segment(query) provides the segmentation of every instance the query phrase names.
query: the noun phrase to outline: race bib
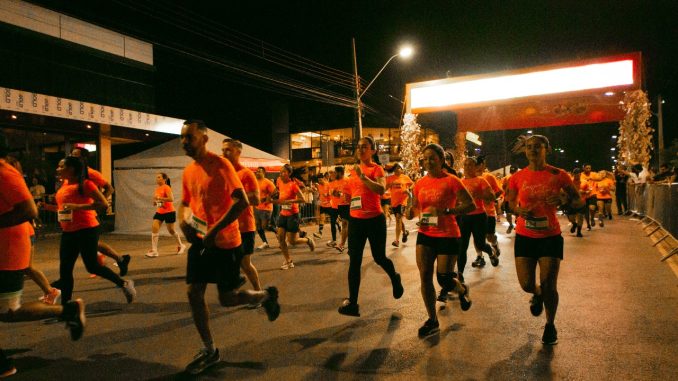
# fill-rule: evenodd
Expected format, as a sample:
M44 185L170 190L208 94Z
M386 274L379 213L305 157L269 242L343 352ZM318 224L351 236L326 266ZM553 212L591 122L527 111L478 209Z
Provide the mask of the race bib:
M438 216L434 216L430 213L422 213L422 215L420 219L420 224L423 226L437 226L438 224Z
M281 206L281 210L291 211L292 209L292 204L282 204Z
M355 197L351 198L350 204L350 208L351 210L355 210L362 209L362 204L360 195Z
M538 231L548 230L549 228L549 223L547 217L526 217L525 220L525 227L528 229Z
M207 222L198 217L193 213L191 211L191 215L188 222L190 226L196 230L199 234L206 235L208 228Z
M156 207L159 208L163 207L164 202L162 201L156 201L155 204Z
M58 211L58 222L71 222L72 220L73 215L73 211L71 210L60 210L62 211Z

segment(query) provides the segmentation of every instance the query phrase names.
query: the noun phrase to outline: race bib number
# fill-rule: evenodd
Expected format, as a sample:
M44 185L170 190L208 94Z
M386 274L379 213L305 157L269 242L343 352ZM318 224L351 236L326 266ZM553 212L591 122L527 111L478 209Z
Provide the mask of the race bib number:
M160 201L156 201L155 204L156 207L159 208L163 207L164 202Z
M291 211L292 209L292 204L282 204L281 207L282 210Z
M196 230L199 234L206 235L208 228L207 222L198 217L193 213L191 211L191 214L188 222L190 226Z
M58 222L71 222L72 220L73 215L73 211L71 210L60 210L62 211L58 211Z
M351 198L350 204L350 208L351 210L355 210L362 209L362 205L361 198L362 197L359 196Z
M430 213L422 213L422 215L420 219L420 224L424 226L437 226L438 224L438 216L434 216Z
M525 220L525 227L528 229L536 231L541 231L548 230L549 228L549 223L547 217L526 217Z

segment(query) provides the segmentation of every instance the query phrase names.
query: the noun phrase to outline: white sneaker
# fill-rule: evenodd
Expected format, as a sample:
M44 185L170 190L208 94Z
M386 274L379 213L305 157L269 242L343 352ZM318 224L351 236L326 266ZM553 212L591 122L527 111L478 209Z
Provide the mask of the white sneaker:
M335 247L336 245L336 241L330 241L325 244L329 247Z
M322 234L319 232L314 232L313 235L316 239L318 239L322 238Z
M270 247L268 243L266 242L263 243L263 244L257 247L257 250L261 250L268 249Z
M158 257L159 255L157 251L150 250L144 255L147 257L151 258Z
M134 281L131 279L127 280L124 284L122 290L125 296L128 303L132 303L136 298L137 294L136 290L134 286Z
M187 247L186 245L182 244L181 245L177 247L177 255L181 255L184 254ZM157 252L156 255L157 257Z

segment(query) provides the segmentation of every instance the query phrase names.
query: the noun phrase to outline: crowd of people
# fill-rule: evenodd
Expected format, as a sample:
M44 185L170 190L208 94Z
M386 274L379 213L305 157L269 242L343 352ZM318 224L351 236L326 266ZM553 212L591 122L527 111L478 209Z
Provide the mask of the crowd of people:
M529 310L536 317L545 310L546 322L541 342L549 346L558 342L555 320L558 303L557 279L564 248L557 212L561 209L571 223L571 233L581 238L584 221L588 230L612 220L612 199L616 189L618 213L627 211L621 191L631 175L620 165L615 172L593 172L589 164L569 173L545 162L551 147L546 136L532 135L519 139L513 151L525 154L529 164L523 169L511 167L508 176L498 179L487 171L484 157L466 157L462 174L454 171L451 156L435 143L423 148L421 176L415 181L403 172L402 165L385 166L379 163L374 140L368 136L357 141L355 166L339 166L316 177L317 181L305 184L297 179L291 166L283 166L275 183L267 178L263 166L255 172L239 163L243 144L234 139L223 140L221 155L207 150L207 126L200 120L186 120L181 131L181 147L193 161L184 169L178 211L174 207L174 194L168 175L159 172L154 179L157 187L150 200L156 209L152 219L151 248L145 256L158 258L159 231L163 222L176 245L176 254L187 254L186 278L188 299L195 326L203 345L185 371L195 375L221 361L212 336L205 294L208 283L217 285L219 303L225 307L245 305L252 309L263 308L271 322L281 313L276 286L263 287L253 256L256 250L274 250L265 233L273 223L282 260L281 271L296 268L289 246L306 245L311 253L316 249L316 241L301 229L300 205L308 203L308 194L315 195L317 230L312 236L322 240L327 222L331 226L326 246L348 254L347 297L337 309L341 315L360 317L359 296L364 249L368 241L374 262L381 267L391 283L393 298L400 299L405 292L399 271L387 255L387 224L395 223L394 249L407 242L409 234L404 221L417 219L416 255L422 300L428 317L417 333L422 339L440 332L435 302L448 303L450 292L456 292L462 311L471 309L470 287L463 279L471 240L477 255L471 266L478 268L486 267L485 254L493 267L498 266L501 255L495 226L503 216L508 223L507 235L515 230L514 253L519 286L530 295ZM138 297L133 279L125 279L131 256L121 255L99 239L97 214L107 207L113 188L99 173L87 165L87 151L78 148L60 162L57 171L60 182L54 206L37 198L40 188L29 189L18 168L12 166L4 148L0 150L0 274L0 318L8 322L58 317L69 327L73 341L81 337L85 328L85 302L74 298L73 266L80 255L87 271L118 285L129 304ZM59 279L50 284L42 272L32 266L32 224L40 207L57 213L62 230L59 258ZM24 274L35 280L45 294L41 301L21 304ZM0 351L0 371L4 377L17 371L8 358ZM113 258L119 269L118 275L98 260L99 253ZM185 240L174 230L177 222ZM437 296L433 273L440 288ZM242 287L249 281L252 289Z

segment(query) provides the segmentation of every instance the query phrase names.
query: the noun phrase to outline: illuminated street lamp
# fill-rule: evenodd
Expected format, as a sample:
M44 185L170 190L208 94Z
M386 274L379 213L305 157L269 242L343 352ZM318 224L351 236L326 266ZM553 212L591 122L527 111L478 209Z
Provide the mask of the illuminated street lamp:
M399 57L406 59L412 56L413 52L413 48L409 46L405 46L400 49L398 53L390 57L374 77L361 92L360 81L358 74L355 44L355 39L353 39L353 47L354 69L356 89L357 114L358 122L358 139L362 138L362 104L361 99L370 87L378 77L394 58Z

